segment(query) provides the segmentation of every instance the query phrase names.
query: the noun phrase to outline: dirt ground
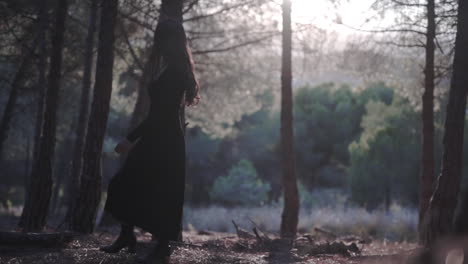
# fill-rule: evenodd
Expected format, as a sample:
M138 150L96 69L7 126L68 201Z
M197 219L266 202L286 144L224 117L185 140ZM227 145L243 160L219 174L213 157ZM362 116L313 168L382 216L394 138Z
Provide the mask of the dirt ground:
M315 263L320 264L357 263L405 263L417 253L418 247L415 243L378 241L352 241L348 239L340 240L340 244L348 246L354 243L357 247L357 251L352 250L343 252L337 251L330 247L331 240L304 235L295 240L291 249L291 243L270 236L263 242L254 237L240 238L234 234L191 231L193 232L184 232L184 242L176 245L172 258L171 263L184 264L194 263L201 264L229 264L233 263L242 264L246 263L258 264ZM99 247L111 243L116 237L115 232L97 232L93 235L77 237L70 242L59 247L40 247L34 246L24 247L4 245L0 245L0 264L47 263L74 263L87 264L134 263L135 254L126 253L124 249L118 254L109 254L99 251ZM137 252L142 250L150 244L151 236L147 233L137 232L138 239Z

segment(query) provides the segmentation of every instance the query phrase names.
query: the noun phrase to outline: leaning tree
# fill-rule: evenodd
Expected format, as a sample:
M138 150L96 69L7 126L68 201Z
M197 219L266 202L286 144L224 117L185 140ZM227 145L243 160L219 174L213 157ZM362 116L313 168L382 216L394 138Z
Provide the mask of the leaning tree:
M442 167L441 172L437 179L437 183L426 214L424 222L424 241L426 245L430 245L439 239L450 234L453 230L453 219L458 197L463 163L463 152L464 130L466 107L466 103L468 91L468 76L465 71L468 67L468 32L468 0L460 0L458 8L458 18L453 67L453 73L450 86L450 90L445 123L445 129L443 141L443 148Z

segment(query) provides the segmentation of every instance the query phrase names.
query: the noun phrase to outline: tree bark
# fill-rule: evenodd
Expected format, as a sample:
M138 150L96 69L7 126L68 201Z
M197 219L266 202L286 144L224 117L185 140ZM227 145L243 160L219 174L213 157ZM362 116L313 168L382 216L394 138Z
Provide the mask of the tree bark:
M437 240L452 233L454 211L456 207L462 169L464 126L465 122L466 104L468 88L468 76L465 71L468 67L468 33L468 0L460 0L458 8L458 19L453 70L446 116L444 137L443 141L444 147L442 162L442 170L437 179L437 184L433 194L431 200L425 219L424 236L424 241L426 245L431 245Z
M426 53L424 75L425 73L425 82L424 93L422 99L422 139L421 166L419 198L419 227L422 227L423 218L428 207L433 190L434 180L434 81L435 75L434 70L435 36L436 32L435 15L435 0L427 0L427 27L425 53ZM422 233L420 229L420 234Z
M93 51L95 43L95 35L97 27L96 23L97 21L98 0L92 0L89 9L89 20L88 29L85 46L84 63L84 67L82 83L82 92L80 100L80 110L78 119L76 139L75 139L71 173L67 188L68 192L66 200L67 208L68 206L65 220L69 225L74 207L74 203L76 200L80 184L80 179L83 163L83 152L85 141L89 112L89 108L91 85L91 75L93 67Z
M81 177L80 189L75 206L71 223L71 230L82 233L92 233L94 229L97 210L100 201L102 172L101 163L102 149L108 117L112 88L113 74L115 29L118 7L118 0L103 0L101 8L101 18L99 34L99 42L96 69L96 75L93 94L93 99L88 126L88 130L83 155L83 167Z
M67 0L58 0L56 8L56 14L50 59L50 67L48 77L48 87L45 96L45 106L43 120L41 123L41 132L38 144L38 155L34 161L29 192L23 211L20 222L21 227L26 231L37 231L42 230L46 222L46 218L49 208L52 186L52 179L54 159L56 126L56 115L61 77L62 63L62 53L64 40L65 24L68 9Z
M28 163L28 174L25 178L25 201L29 200L29 188L31 181L32 165L38 156L39 142L44 115L43 114L45 102L45 96L47 88L46 86L47 50L47 41L48 17L48 13L47 11L48 5L46 0L42 0L37 3L39 12L39 31L38 42L39 55L37 69L38 67L37 102L37 110L36 114L35 127L32 151L32 159ZM19 227L23 226L23 218L20 218Z
M38 83L38 98L36 118L34 139L33 152L33 161L37 158L39 147L39 141L41 133L41 129L44 116L43 114L45 107L45 102L47 87L46 80L47 58L47 33L48 23L47 0L41 0L39 3L41 10L41 19L40 17L41 30L40 34L41 34L39 46L39 54L38 65L37 65L39 74Z
M296 235L297 229L299 209L299 202L295 166L293 119L292 76L292 40L291 17L291 0L283 0L282 10L283 16L282 43L282 62L281 85L281 127L280 131L281 137L281 148L282 180L284 196L284 206L282 214L281 229L281 237L292 237Z

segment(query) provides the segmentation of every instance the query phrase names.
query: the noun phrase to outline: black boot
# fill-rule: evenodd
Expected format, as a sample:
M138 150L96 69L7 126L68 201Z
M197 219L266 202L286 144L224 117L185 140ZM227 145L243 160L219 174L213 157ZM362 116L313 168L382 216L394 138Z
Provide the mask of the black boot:
M111 245L102 247L99 249L107 253L115 253L119 252L123 248L127 247L129 253L135 253L136 251L135 246L136 248L136 238L133 231L133 226L131 225L126 225L122 224L121 227L121 231L118 238Z

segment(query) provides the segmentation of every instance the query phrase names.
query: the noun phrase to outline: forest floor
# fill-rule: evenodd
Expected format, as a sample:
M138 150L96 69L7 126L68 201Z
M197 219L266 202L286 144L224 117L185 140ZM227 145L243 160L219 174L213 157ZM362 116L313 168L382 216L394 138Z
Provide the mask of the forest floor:
M175 246L171 262L175 264L230 264L234 263L241 264L278 264L295 263L299 264L312 263L322 264L355 263L377 263L381 264L400 263L410 263L419 251L417 244L404 242L370 241L363 241L358 238L348 237L330 239L313 235L301 235L292 244L269 235L260 234L260 239L254 235L240 236L229 233L220 233L201 231L192 231L183 233L184 241ZM116 237L116 232L95 232L93 235L76 237L70 242L58 247L41 247L33 246L23 247L0 244L0 264L47 263L75 263L86 264L135 263L135 254L130 254L124 251L116 254L109 254L99 251L99 247L111 243ZM151 237L148 233L137 231L138 242L137 247L137 253L149 245Z

